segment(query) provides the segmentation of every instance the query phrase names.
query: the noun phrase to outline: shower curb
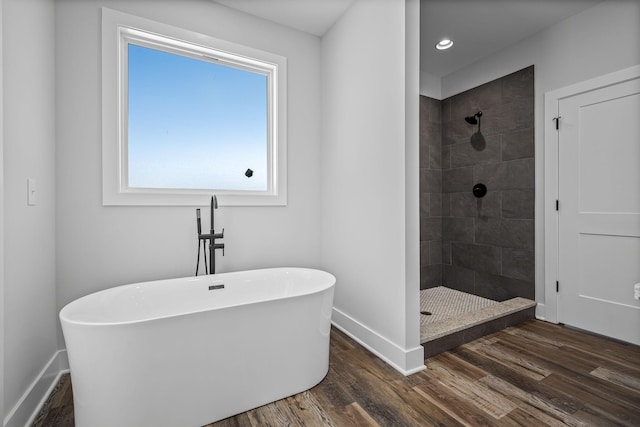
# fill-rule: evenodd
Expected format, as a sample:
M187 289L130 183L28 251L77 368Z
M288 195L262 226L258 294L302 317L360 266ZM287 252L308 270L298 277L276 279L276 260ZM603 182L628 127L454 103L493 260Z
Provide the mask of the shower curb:
M421 336L421 344L424 348L424 355L425 359L463 344L522 322L535 317L535 301L517 297L482 309L462 314L453 319L448 319L429 325L429 334Z

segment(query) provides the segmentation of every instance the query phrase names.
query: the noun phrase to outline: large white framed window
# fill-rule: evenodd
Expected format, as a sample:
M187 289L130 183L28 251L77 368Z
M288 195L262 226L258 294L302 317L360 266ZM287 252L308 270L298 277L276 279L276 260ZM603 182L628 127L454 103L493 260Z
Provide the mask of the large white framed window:
M222 205L286 205L286 58L277 55L131 15L102 8L102 65L103 121L102 125L103 205L204 205L213 191Z

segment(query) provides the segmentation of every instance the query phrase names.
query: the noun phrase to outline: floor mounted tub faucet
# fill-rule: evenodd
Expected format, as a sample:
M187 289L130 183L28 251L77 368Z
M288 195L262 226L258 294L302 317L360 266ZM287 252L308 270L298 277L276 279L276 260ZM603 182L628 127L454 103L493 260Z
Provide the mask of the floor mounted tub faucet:
M202 247L204 253L205 271L206 274L215 274L215 249L221 249L224 257L224 243L216 243L216 239L224 239L224 227L221 233L215 233L214 212L218 207L217 197L214 193L211 197L210 212L210 233L206 234L202 234L200 209L196 209L198 240L198 254L196 272L197 276L200 262L200 251ZM207 241L209 244L209 267L207 271L207 260L206 247Z

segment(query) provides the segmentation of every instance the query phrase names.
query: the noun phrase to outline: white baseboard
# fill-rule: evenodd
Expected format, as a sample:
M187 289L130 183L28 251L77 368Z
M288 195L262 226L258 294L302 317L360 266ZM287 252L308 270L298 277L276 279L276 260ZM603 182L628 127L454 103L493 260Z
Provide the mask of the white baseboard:
M424 364L424 348L420 345L411 349L404 349L389 340L375 331L334 307L332 314L332 324L337 328L398 371L405 375L409 375L420 371L426 368Z
M557 319L554 318L554 316L550 316L546 311L547 307L543 304L538 303L536 307L535 317L538 321L539 320L555 324L559 324L558 323Z
M58 350L52 357L36 378L28 388L14 407L9 412L5 418L3 423L4 427L23 427L31 425L53 389L57 384L62 374L69 371L69 365L66 350Z
M542 304L538 302L535 309L535 318L539 320L546 320L546 308L545 304Z

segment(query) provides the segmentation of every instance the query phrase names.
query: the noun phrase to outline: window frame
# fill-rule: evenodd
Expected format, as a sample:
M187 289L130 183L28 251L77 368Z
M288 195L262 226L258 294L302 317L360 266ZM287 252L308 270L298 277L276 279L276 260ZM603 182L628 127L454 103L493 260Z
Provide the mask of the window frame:
M216 193L220 206L283 206L287 204L286 125L286 57L215 38L210 36L116 11L102 7L102 158L103 180L103 206L200 206L206 204L212 192ZM127 91L128 63L128 44L137 45L259 73L267 76L267 191L252 191L213 189L169 189L128 187L128 96Z

